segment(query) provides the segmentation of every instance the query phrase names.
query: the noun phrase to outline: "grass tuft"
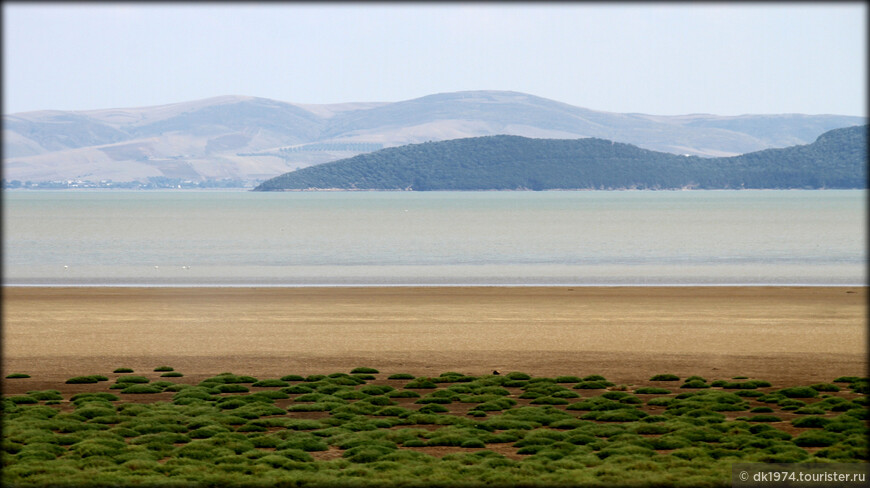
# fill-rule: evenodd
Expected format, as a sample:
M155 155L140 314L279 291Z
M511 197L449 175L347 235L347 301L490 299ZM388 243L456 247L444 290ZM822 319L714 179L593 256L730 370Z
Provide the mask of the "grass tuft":
M635 389L634 394L670 394L672 391L664 388L650 387L642 387Z
M415 376L407 373L397 373L389 376L388 379L395 380L412 380L416 377Z
M88 384L97 383L101 381L108 381L107 377L100 375L89 375L87 376L79 376L70 378L65 381L66 384Z
M351 374L378 374L379 372L377 369L368 367L357 367L357 368L352 369Z

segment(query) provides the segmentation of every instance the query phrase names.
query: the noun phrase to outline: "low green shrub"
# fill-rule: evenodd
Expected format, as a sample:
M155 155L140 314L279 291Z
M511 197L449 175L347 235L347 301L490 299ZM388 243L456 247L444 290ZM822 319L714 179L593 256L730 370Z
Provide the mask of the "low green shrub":
M116 384L122 384L120 383L131 384L143 384L151 382L147 377L142 376L130 375L121 375L116 380Z
M582 381L607 381L605 377L601 376L601 375L594 374L592 375L588 375L581 378Z
M97 383L101 381L108 381L107 377L100 375L89 375L87 376L79 376L70 378L65 381L66 384L86 384Z
M368 367L357 367L357 368L352 369L351 374L378 374L379 372L377 369Z
M669 390L664 388L650 387L642 387L634 389L634 394L668 394L673 393Z
M383 395L390 392L395 391L394 387L387 385L366 385L359 388L358 392L359 391L367 395L375 396L379 395Z
M840 387L831 383L818 383L808 386L811 388L819 392L840 392Z
M793 413L804 415L822 415L826 413L826 409L815 406L806 406L797 409Z
M770 393L768 394L764 394L758 397L757 396L757 400L764 403L777 403L781 401L786 399L786 397L779 393Z
M689 379L684 384L679 387L682 389L695 389L710 388L710 385L701 380L697 379Z
M415 376L407 373L396 373L389 376L388 379L393 380L410 380L415 379Z
M220 384L215 387L219 393L246 393L250 392L250 389L240 384L232 383L227 384Z
M342 458L346 459L354 463L374 463L382 458L395 452L396 448L391 448L390 446L379 444L372 444L370 445L362 445L354 447L348 449L342 454Z
M672 374L658 374L649 379L651 380L649 381L678 381L680 380L679 376Z
M299 375L291 374L290 375L286 375L281 377L280 380L289 382L294 381L305 381L305 378Z
M796 427L807 428L823 428L832 421L824 417L814 416L803 417L797 418L791 421L792 425Z
M252 384L251 386L258 387L286 387L290 386L289 382L279 379L266 379L264 380L260 380Z
M135 371L131 368L125 367L119 367L114 370L113 373L132 373Z
M613 384L605 381L591 380L586 381L582 381L573 386L574 389L605 389L609 386L613 386Z
M125 394L152 394L161 393L163 389L152 385L140 384L131 384L120 391L120 393Z
M649 414L638 409L630 408L632 409L626 409L599 411L592 411L579 417L584 420L596 420L600 422L631 422L636 421L648 416Z
M630 396L630 394L625 392L609 391L610 392L603 393L600 397L611 400L618 401L622 399Z
M39 401L63 400L63 396L61 395L60 391L56 390L44 390L40 391L28 391L27 394L32 397Z
M764 406L760 406L760 407L751 408L750 413L773 413L774 411L772 408Z
M278 391L288 394L305 394L314 392L314 388L308 385L302 384L298 384L300 385L295 385L283 388Z
M511 372L504 376L506 378L510 380L530 380L531 376L525 373L521 372Z
M796 445L802 447L827 447L836 444L843 436L840 434L819 430L811 430L800 434L791 441Z
M743 397L760 397L764 396L764 393L762 392L750 390L740 390L734 393L737 395Z
M185 376L181 373L172 371L174 372L167 372L160 375L160 377L181 377Z
M804 386L799 386L795 387L791 387L782 389L776 392L788 398L814 398L818 396L818 391L810 387Z
M407 389L431 389L436 388L439 386L428 378L423 377L419 377L407 383L404 388Z
M32 396L28 395L14 395L5 397L5 399L17 405L22 404L36 404L40 401Z
M423 413L444 413L449 411L447 408L439 404L431 403L425 405L418 410L418 412Z
M170 372L174 371L174 368L169 366L158 366L152 371L157 372Z
M558 376L553 380L557 383L578 383L582 381L583 381L580 377L574 376Z
M778 422L782 421L782 419L774 415L756 415L747 419L748 422Z
M120 400L120 397L110 393L102 392L96 392L94 393L81 393L73 395L70 399L71 402L76 403L87 401L98 400L112 402Z
M30 375L23 373L12 373L4 377L7 379L19 379L30 378Z
M782 398L776 403L782 410L789 411L793 411L806 406L806 403L802 401L788 398Z
M861 407L857 408L853 408L846 411L844 415L856 418L862 420L868 420L868 413L870 413L870 409Z
M325 451L329 449L329 447L327 443L310 433L297 433L294 435L288 436L285 440L276 446L278 450L291 449L296 449L307 452Z
M656 397L648 400L646 405L655 406L664 406L666 407L672 404L676 400L668 397Z
M363 404L368 403L372 405L381 406L388 406L395 405L398 403L384 396L373 396L356 403Z
M391 391L385 394L389 398L419 398L422 396L418 393L413 391L407 390L394 390L396 391Z
M834 383L854 383L867 378L863 378L855 376L841 376L833 380Z
M566 405L570 403L567 399L550 396L543 396L538 398L533 399L530 403L536 405L540 404L547 405Z
M430 394L425 396L421 398L414 403L419 404L438 404L443 405L450 404L454 401L450 397L438 396L434 396Z

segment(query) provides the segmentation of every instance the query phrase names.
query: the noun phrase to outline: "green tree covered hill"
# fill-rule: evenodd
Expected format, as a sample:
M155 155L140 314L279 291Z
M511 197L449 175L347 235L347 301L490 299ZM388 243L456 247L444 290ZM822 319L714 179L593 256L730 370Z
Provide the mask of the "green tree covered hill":
M589 189L667 189L688 188L711 189L867 188L867 125L832 130L823 134L812 144L760 151L727 158L702 158L645 150L632 145L594 138L570 140L560 139L536 139L504 135L459 139L395 147L290 172L262 183L255 191L323 189L390 190L508 190Z

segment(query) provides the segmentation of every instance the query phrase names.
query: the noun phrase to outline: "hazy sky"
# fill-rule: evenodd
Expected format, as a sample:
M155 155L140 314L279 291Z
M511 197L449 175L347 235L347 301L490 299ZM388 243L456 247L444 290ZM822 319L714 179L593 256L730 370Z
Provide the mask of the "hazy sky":
M297 103L338 103L356 101L401 101L436 93L487 89L523 92L595 110L667 115L697 113L728 115L748 113L786 113L866 115L867 9L865 3L562 3L363 3L359 4L327 3L27 3L3 2L3 114L45 109L79 110L157 105L231 94L256 96Z

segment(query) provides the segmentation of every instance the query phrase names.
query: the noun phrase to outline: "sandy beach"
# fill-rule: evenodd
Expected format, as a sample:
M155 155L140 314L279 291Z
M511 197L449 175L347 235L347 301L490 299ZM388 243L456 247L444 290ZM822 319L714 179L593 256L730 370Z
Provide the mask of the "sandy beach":
M388 373L437 374L448 371L487 375L491 370L522 371L535 375L600 374L617 383L639 383L658 373L695 374L725 379L740 375L780 382L829 381L840 375L866 375L867 287L381 287L231 288L3 287L3 371L29 373L32 378L24 382L3 382L10 393L60 381L75 375L105 373L122 366L143 370L169 364L191 381L225 371L262 377L347 371L356 366L371 366Z

